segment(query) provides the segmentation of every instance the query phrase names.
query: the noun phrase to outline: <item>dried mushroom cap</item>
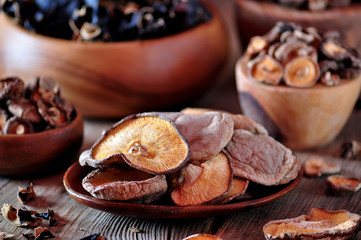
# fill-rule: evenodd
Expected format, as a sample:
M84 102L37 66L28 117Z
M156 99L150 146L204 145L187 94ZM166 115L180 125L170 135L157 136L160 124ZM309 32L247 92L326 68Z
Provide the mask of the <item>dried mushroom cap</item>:
M343 210L333 211L322 209L313 208L308 215L302 215L298 217L281 220L269 221L263 228L264 235L266 239L327 239L331 240L334 239L341 240L348 239L358 227L360 225L361 217L360 215Z
M174 122L162 115L155 113L144 113L129 116L117 123L102 136L91 148L90 157L84 160L90 160L88 165L106 165L115 162L122 162L123 160L131 166L143 171L156 174L162 174L174 172L183 166L188 160L190 155L189 146L187 140L181 135Z
M34 132L34 128L32 124L27 120L19 117L13 116L5 122L5 124L2 130L3 133L6 134L12 134L21 135L25 134L32 133Z
M351 178L346 176L336 175L332 175L334 176L329 176L326 180L326 182L329 188L337 195L341 194L350 193L358 191L361 187L361 180L357 178Z
M83 179L82 184L85 190L89 192L94 197L107 200L131 200L135 202L143 202L148 203L157 199L167 191L167 183L164 175L154 175L128 167L123 167L121 168L107 168L102 170L98 169L92 171Z
M341 43L330 38L328 38L321 44L320 49L320 50L327 58L332 59L338 61L340 61L348 59L352 55L350 51L344 46Z
M249 61L247 65L248 69L248 73L251 78L258 82L274 85L278 85L281 82L283 74L283 68L281 64L273 58L271 56L264 54L259 54L257 57Z
M319 77L319 67L318 65L312 58L308 57L297 57L286 65L284 74L284 78L285 82L288 86L301 88L304 87L310 87L314 85L317 81Z
M263 135L256 135L244 130L235 130L232 139L225 148L225 152L229 158L235 176L241 177L266 186L274 185L285 184L297 177L300 167L300 163L292 151L281 144L271 137Z
M304 42L302 42L297 40L293 40L285 42L281 45L274 51L274 58L282 64L285 65L289 62L298 57L304 56L304 57L308 56L314 60L316 63L318 58L317 51L314 47L310 46Z
M6 203L4 203L2 207L1 212L3 216L7 221L13 225L18 226L38 226L42 222L40 218L34 217L35 212L30 211L24 208L18 210L11 205Z
M39 113L35 105L33 105L30 101L30 100L23 98L19 98L21 99L15 99L10 101L8 105L8 109L10 113L11 113L15 116L20 117L29 121L33 123L40 123L42 122L42 118Z
M6 78L0 79L0 102L8 99L17 98L21 96L23 91L24 86L24 82L20 79L16 77L10 77Z
M306 176L313 177L320 176L326 174L333 174L337 173L341 171L341 167L339 165L333 164L320 157L313 157L306 160L306 161L304 165L304 173Z
M183 240L221 240L223 239L215 235L200 233L196 233L198 234L194 234L182 239Z
M251 38L249 42L246 50L246 54L250 55L248 56L254 56L252 55L257 54L261 52L262 51L266 50L267 47L268 49L269 43L265 37L259 36L255 36Z
M215 111L210 111L205 113L183 114L179 115L174 121L179 131L185 138L189 144L190 150L190 161L197 164L210 159L219 153L228 143L233 135L234 123L229 114Z
M232 177L232 170L226 155L221 152L214 157L198 166L190 163L182 170L181 180L179 185L172 191L171 196L174 203L181 206L204 204L210 204L216 202L228 192L230 188Z

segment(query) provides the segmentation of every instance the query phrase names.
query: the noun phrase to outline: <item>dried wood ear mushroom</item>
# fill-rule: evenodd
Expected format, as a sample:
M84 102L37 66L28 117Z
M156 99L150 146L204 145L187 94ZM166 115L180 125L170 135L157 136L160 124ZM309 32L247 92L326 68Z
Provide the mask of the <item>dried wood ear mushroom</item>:
M167 174L174 172L180 168L189 160L190 154L189 145L187 141L177 128L174 122L168 118L156 113L143 113L129 116L123 119L103 134L101 138L92 146L91 151L86 151L82 157L81 162L93 167L104 166L117 162L124 162L137 169L154 174Z
M334 239L341 240L350 238L360 225L361 219L360 215L343 210L333 211L322 209L313 208L308 215L302 215L298 217L281 220L269 221L263 228L264 235L266 239L327 239L331 240Z
M326 32L321 36L314 27L303 28L300 24L289 22L278 22L266 35L253 37L248 46L245 55L247 62L247 69L249 78L265 84L279 85L284 84L291 87L311 87L317 83L323 84L326 86L334 86L339 84L342 79L352 79L360 75L361 71L361 58L357 50L351 48L343 44L340 39L333 34ZM312 4L317 4L314 0Z
M332 175L334 176L329 176L326 180L326 182L328 186L333 192L336 195L342 194L351 193L358 191L361 187L361 180L357 178L353 178L345 176L339 175Z
M148 203L157 199L167 191L167 183L165 175L154 175L134 169L134 168L123 167L121 168L107 168L102 170L98 169L92 171L83 179L82 184L85 190L86 190L93 196L100 199L125 201L126 200L131 200L134 202L141 202Z
M326 174L333 174L337 173L341 171L341 167L339 165L333 164L320 157L312 157L308 159L307 159L305 163L304 164L304 174L307 176L311 177L315 177L320 176Z

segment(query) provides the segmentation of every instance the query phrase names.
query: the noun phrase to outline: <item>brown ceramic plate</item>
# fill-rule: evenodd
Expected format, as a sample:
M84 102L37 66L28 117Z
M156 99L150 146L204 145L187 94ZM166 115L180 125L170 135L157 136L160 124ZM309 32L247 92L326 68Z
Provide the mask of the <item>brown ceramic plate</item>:
M72 198L82 204L99 210L121 215L125 216L149 219L170 219L193 218L199 218L210 217L218 215L229 215L241 210L257 207L274 201L289 193L292 190L298 185L302 178L302 169L299 173L296 179L285 185L274 187L267 187L256 185L252 186L250 185L249 189L253 189L254 194L251 199L220 205L207 205L187 206L185 207L173 205L169 200L162 199L155 203L151 204L140 204L102 200L93 197L82 188L82 180L91 169L86 167L81 167L77 161L65 173L63 181L65 188Z

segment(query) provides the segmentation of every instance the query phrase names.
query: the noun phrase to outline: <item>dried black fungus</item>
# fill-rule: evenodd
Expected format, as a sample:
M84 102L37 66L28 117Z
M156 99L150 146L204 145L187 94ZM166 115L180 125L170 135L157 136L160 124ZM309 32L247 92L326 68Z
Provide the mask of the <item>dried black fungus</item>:
M22 203L26 203L34 199L36 196L33 186L34 185L30 182L28 187L26 188L19 187L18 196L17 196L19 201Z
M58 38L81 41L124 41L140 39L147 39L160 37L177 33L193 27L209 20L212 16L207 9L200 3L196 0L170 0L164 1L160 0L148 1L144 0L122 1L111 1L107 4L102 4L102 1L96 0L57 0L51 1L37 0L33 1L21 0L5 0L0 2L0 9L22 26L29 30L45 35Z

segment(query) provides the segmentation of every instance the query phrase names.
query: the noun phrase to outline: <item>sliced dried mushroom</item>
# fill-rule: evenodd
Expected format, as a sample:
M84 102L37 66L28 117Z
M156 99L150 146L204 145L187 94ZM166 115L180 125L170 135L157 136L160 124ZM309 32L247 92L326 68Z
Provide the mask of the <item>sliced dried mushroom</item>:
M27 120L19 117L14 116L12 117L6 121L2 131L5 134L12 134L21 135L35 132L34 128L30 121Z
M342 144L339 152L339 156L342 158L348 159L351 160L361 160L361 142L359 142L355 140L350 140L352 141L347 141Z
M283 76L283 68L281 64L276 60L270 56L265 54L260 54L257 57L249 61L247 65L248 69L248 73L251 78L258 82L274 85L278 85L281 81Z
M341 169L340 165L334 164L327 161L324 158L320 157L312 157L308 159L307 159L304 165L304 174L307 176L311 177L315 177L320 176L326 174L335 174L341 171Z
M338 175L335 175L327 177L326 182L328 186L333 192L333 193L337 195L342 194L350 193L358 191L361 187L361 180L357 178L353 178L345 176Z
M189 144L183 135L181 135L174 122L168 118L157 113L143 113L128 116L117 123L102 135L92 147L90 153L86 152L82 162L94 167L108 165L116 162L120 163L124 161L134 168L154 174L168 174L176 171L182 167L189 159L190 155Z
M226 113L212 111L207 112L190 114L180 114L174 121L178 130L185 138L189 144L190 148L190 161L196 164L200 164L200 163L210 159L219 153L228 143L233 135L234 123L230 115Z
M18 209L14 208L11 204L4 203L1 210L3 217L9 222L13 225L18 226L38 226L42 222L40 218L34 217L35 212L31 211L28 210L24 208Z
M223 239L215 235L200 233L196 233L198 234L194 234L182 239L183 240L221 240Z
M235 176L241 177L266 186L284 184L297 177L300 167L300 163L292 151L281 144L271 137L263 135L256 135L244 130L235 130L232 139L225 148L225 152L229 158Z
M304 87L310 87L314 85L317 81L319 77L319 67L318 65L312 58L308 57L297 57L286 65L285 67L284 78L285 82L288 86L301 88Z
M246 54L251 57L267 49L269 45L269 43L265 37L259 36L255 36L251 38L249 42L246 50Z
M341 240L348 239L360 225L361 217L360 215L343 210L333 211L322 209L313 208L308 215L302 215L298 217L281 220L269 221L263 228L264 235L266 239L328 239L330 240L334 239Z
M157 199L165 193L167 189L167 183L165 175L154 175L125 166L121 168L107 168L102 170L98 169L92 171L83 179L82 184L85 190L89 192L93 196L100 199L125 201L126 200L132 200L132 202L141 202L148 203Z
M24 188L19 186L17 197L20 203L26 203L36 198L36 194L33 187L33 183L31 181L28 186L29 187Z
M221 152L214 157L198 166L190 163L182 170L181 179L179 185L172 191L171 196L174 203L181 206L204 204L211 204L218 201L221 198L229 191L232 178L232 170L226 155Z

